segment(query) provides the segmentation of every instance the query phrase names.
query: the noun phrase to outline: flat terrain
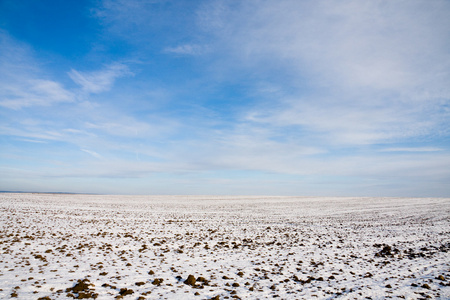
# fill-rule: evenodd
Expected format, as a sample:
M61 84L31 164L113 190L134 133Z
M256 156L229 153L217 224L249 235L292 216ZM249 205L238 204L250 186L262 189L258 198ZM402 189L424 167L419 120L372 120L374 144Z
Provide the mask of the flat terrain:
M67 299L88 297L100 299L299 299L427 299L450 299L450 198L355 198L175 196L117 196L38 194L0 194L0 299Z

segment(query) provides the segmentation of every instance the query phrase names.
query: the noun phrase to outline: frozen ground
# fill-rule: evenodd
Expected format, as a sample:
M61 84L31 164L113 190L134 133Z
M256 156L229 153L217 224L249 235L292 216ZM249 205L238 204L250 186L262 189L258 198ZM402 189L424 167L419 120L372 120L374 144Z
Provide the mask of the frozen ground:
M0 194L0 299L15 297L22 299L67 299L89 297L100 299L236 299L383 299L387 298L418 299L423 298L450 299L450 199L426 198L325 198L299 197L127 196L67 195L41 194Z

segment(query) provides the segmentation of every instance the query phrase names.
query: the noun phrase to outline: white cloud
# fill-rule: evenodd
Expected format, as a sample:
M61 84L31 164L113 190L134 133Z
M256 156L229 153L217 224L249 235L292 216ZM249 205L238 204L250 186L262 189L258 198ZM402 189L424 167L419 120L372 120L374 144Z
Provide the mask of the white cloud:
M178 1L156 0L102 0L96 1L97 7L93 9L93 13L100 21L109 37L113 37L122 39L133 45L138 45L140 50L147 49L151 52L154 46L158 44L160 49L173 44L174 40L180 41L190 39L193 31L190 30L195 22L196 15L191 13L199 3L198 1Z
M68 74L73 81L81 86L83 90L88 93L98 93L110 90L116 78L132 74L129 70L127 66L120 64L113 64L100 71L88 72L80 72L72 69Z
M435 152L444 151L444 149L435 147L399 147L397 148L388 148L380 150L380 151L385 152Z
M91 150L83 149L79 149L82 151L89 154L94 157L97 158L102 158L102 156L96 152Z
M206 46L197 45L193 44L185 44L174 47L168 47L163 50L163 52L168 53L183 55L200 55L206 53L208 50Z
M305 99L301 97L287 100L274 110L269 111L259 108L249 112L248 117L250 121L281 126L298 126L306 136L314 135L323 142L334 144L369 144L381 142L395 142L399 140L424 136L439 135L438 129L442 122L437 116L442 114L435 105L427 108L419 106L391 102L387 103L380 103L376 97L372 98L375 103L371 103L371 96L365 96L366 101L359 102L355 99L343 99L338 96L329 95L329 99L311 96Z
M64 87L59 82L46 78L47 76L39 69L38 64L33 57L33 52L27 46L15 41L4 31L0 31L0 106L11 109L17 110L25 107L40 106L50 106L55 104L71 102L75 101L75 95Z
M231 51L243 60L261 63L267 59L271 60L276 59L280 63L297 68L300 73L316 77L331 84L353 89L358 87L363 88L387 89L412 88L420 85L433 83L442 86L450 77L448 56L450 29L450 21L445 17L450 10L448 1L425 1L391 2L379 1L363 2L354 0L340 1L321 1L307 2L291 0L269 1L256 1L241 2L215 1L213 5L209 3L202 16L214 15L213 19L204 18L202 25L218 39L219 47L224 47L224 51ZM217 19L221 20L222 26L214 26ZM446 96L450 91L447 86Z
M149 138L170 136L171 133L180 127L180 125L177 120L165 118L157 116L148 116L148 119L143 120L135 118L129 115L116 111L105 111L100 115L96 115L92 116L92 119L84 123L83 127L87 130L94 132L101 132L98 134L106 134L111 137L138 138Z
M127 0L104 0L99 2L100 6L93 10L94 15L108 23L113 23L114 26L122 27L121 31L127 31L134 25L153 21L148 17L153 14L153 10L156 4L163 2L165 0L135 0L131 1Z
M346 144L370 144L428 135L448 134L450 113L445 109L450 103L450 19L446 17L450 12L450 3L446 1L410 1L406 2L388 1L305 1L283 0L274 2L256 0L241 2L215 1L206 5L200 14L202 27L216 40L211 43L222 57L221 61L215 65L219 73L230 68L229 75L241 73L280 83L287 92L282 95L259 94L270 104L252 108L249 112L250 120L261 122L269 126L274 123L278 126L299 126L298 130L318 135L333 143L340 142Z
M59 83L50 80L32 79L26 80L24 77L22 82L9 82L5 84L5 82L1 82L2 92L0 92L0 97L4 98L0 102L0 106L12 109L19 109L32 106L49 106L56 103L71 102L75 100L74 94L65 89Z
M44 144L48 142L45 141L32 139L21 138L19 138L16 140L27 142L40 144Z

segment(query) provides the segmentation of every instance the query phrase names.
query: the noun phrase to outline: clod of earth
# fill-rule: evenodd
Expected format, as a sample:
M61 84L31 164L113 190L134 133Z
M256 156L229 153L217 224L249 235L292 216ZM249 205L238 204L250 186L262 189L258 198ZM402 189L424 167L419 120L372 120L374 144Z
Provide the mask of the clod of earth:
M161 278L155 278L152 283L154 285L160 286L163 282L163 279Z
M72 287L66 289L67 296L76 299L87 299L91 298L95 299L99 296L98 295L95 291L90 289L91 288L89 287L94 285L90 283L88 279L84 279L82 280L78 280L76 284Z
M373 245L376 247L380 247L383 246L382 250L376 253L375 256L376 257L394 257L395 254L399 254L400 252L399 250L388 245L384 244L384 245L377 244Z
M195 286L196 282L196 280L194 276L193 275L189 275L187 279L184 282L186 285Z
M119 292L120 295L123 296L132 294L135 292L131 289L123 288L121 288Z

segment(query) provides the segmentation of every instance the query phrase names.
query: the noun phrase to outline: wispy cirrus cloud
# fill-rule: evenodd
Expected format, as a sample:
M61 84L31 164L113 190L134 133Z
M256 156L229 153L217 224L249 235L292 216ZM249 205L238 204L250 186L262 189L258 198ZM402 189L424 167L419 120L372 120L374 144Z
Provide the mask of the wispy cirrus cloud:
M302 97L287 99L280 103L280 106L272 110L257 108L249 112L248 119L258 124L273 124L279 126L297 126L308 139L315 135L315 139L330 145L367 145L381 143L390 143L426 136L438 136L445 133L445 117L447 113L440 111L438 104L427 107L398 103L391 103L392 99L384 104L378 97L362 96L357 99L352 98L348 99L342 98L342 95L330 95L324 100L323 96Z
M122 64L113 64L100 71L86 72L80 72L73 69L68 73L69 77L76 83L81 86L83 91L89 93L98 93L107 91L111 88L114 83L115 79L127 75L132 75L132 74L127 66Z
M70 71L68 75L79 87L72 85L70 89L65 87L65 79L50 78L53 72L45 68L44 64L37 58L32 48L14 39L6 31L0 31L0 134L4 137L12 137L11 143L18 141L30 141L30 148L38 148L40 143L51 149L56 145L64 145L64 151L57 150L53 153L78 153L73 149L82 149L92 157L97 158L101 157L98 150L103 148L106 153L121 147L121 141L115 141L114 137L136 137L137 132L145 136L149 131L149 125L142 121L137 121L136 118L112 107L104 108L96 103L96 99L91 99L90 94L98 95L113 88L115 82L118 78L132 74L125 64L113 63L102 69L90 72ZM21 159L26 160L26 153ZM89 125L96 122L97 126Z
M82 151L89 154L90 155L96 158L102 158L102 156L98 153L94 151L86 149L79 149Z
M93 15L102 20L106 23L106 25L114 27L114 29L128 34L131 28L146 22L156 22L148 16L154 16L155 12L158 8L158 4L162 4L163 0L137 0L133 1L121 0L104 0L99 2L99 6L93 9Z
M162 51L165 53L183 55L199 55L204 54L208 52L208 48L209 47L200 45L192 44L182 44L184 45L180 45L173 47L167 47Z
M172 44L176 41L192 38L192 34L195 30L196 14L192 13L201 2L193 1L185 1L147 0L135 0L131 1L123 0L102 0L96 2L97 6L92 9L93 14L101 23L104 27L105 34L110 38L112 36L119 38L134 46L138 46L140 50L145 49L152 49L157 44L161 44L166 46L159 45L159 51ZM155 35L157 35L157 41L155 41Z
M1 72L0 79L0 106L7 108L16 110L27 107L38 106L50 106L57 103L66 103L75 101L75 97L74 93L65 88L62 84L54 80L48 78L37 66L38 64L32 56L32 52L29 47L14 40L5 31L0 31L0 68Z
M71 102L75 101L75 96L73 93L62 87L60 83L51 80L31 79L27 80L23 78L24 81L19 82L11 82L2 87L0 106L12 109L20 109L25 107L38 106L49 106L58 103Z
M444 18L450 8L446 1L436 1L432 3L421 1L410 1L406 3L375 1L363 4L358 1L350 0L337 3L329 1L301 2L290 0L283 0L275 2L255 0L239 3L219 0L207 3L201 14L201 27L216 38L217 51L223 50L230 53L239 64L258 64L261 69L273 67L270 63L260 64L262 60L273 60L294 70L298 76L304 74L321 80L318 84L322 87L336 86L353 90L357 88L389 89L412 88L422 85L434 83L430 88L443 85L448 79L448 61L447 57L449 42L444 38L450 35L448 18ZM449 87L442 91L448 96ZM220 20L220 26L214 25Z
M276 2L262 1L247 1L242 3L222 1L209 2L200 13L200 24L206 32L214 37L214 50L222 55L222 60L214 65L220 75L226 72L237 74L239 69L244 76L273 81L283 88L284 94L271 95L266 93L259 93L260 98L266 100L260 106L249 109L249 118L269 126L274 123L278 126L298 126L299 131L308 132L334 143L339 141L344 144L364 144L381 143L427 135L448 134L450 112L444 108L450 103L450 56L450 20L444 16L450 12L450 6L447 1L436 1L432 3L420 1L410 1L406 3L375 1L364 3L357 1L332 2L328 1L303 2L284 0Z
M444 151L444 149L435 147L400 147L396 148L386 148L379 151L386 152L437 152Z

